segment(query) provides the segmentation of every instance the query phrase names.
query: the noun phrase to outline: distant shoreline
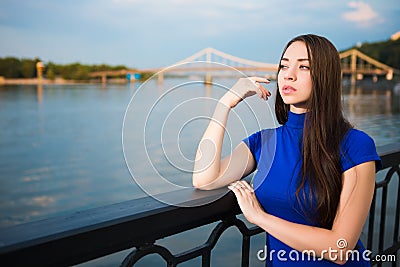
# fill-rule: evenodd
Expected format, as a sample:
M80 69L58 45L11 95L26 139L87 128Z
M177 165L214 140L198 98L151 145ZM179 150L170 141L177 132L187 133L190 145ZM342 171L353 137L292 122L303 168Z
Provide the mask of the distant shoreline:
M53 84L57 85L76 84L101 84L101 80L92 79L87 81L81 80L68 80L61 78L57 78L53 80L49 79L28 78L8 79L5 78L0 76L0 86L3 85L48 85ZM122 78L116 78L112 79L107 79L107 83L110 84L123 84L127 83L127 80Z
M91 84L102 84L101 79L79 80L69 80L61 78L57 78L53 80L44 78L43 79L33 78L27 78L7 79L1 76L0 77L0 86L5 85L68 85ZM399 79L394 79L390 81L383 79L378 80L380 81L375 82L368 80L363 80L357 81L357 85L361 85L361 84L374 87L376 83L385 83L389 85L393 86L398 83L399 83ZM129 81L124 78L108 78L106 84L126 84L130 82L136 82L134 81ZM349 79L342 79L342 86L347 87L351 85Z
M9 79L1 79L0 77L0 85L30 85L49 84L73 84L84 83L88 83L90 82L77 81L73 80L57 79L53 80L45 79L29 78Z

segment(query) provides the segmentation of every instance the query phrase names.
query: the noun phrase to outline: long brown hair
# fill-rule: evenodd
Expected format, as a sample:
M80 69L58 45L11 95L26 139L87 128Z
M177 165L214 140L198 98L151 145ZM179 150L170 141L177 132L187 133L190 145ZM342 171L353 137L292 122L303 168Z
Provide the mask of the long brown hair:
M340 161L340 144L343 138L352 126L343 116L341 101L341 70L339 53L331 42L324 37L311 34L297 36L286 45L282 55L281 60L288 46L297 41L305 42L307 49L310 65L310 73L312 81L312 92L307 104L307 112L305 118L301 148L302 152L302 159L301 178L296 191L296 196L300 204L300 195L316 210L316 214L312 214L318 224L322 227L329 229L331 228L338 208L342 186L342 171ZM275 109L278 122L282 124L286 123L290 106L284 103L281 95L277 92ZM310 186L310 190L306 192L305 187L306 183Z

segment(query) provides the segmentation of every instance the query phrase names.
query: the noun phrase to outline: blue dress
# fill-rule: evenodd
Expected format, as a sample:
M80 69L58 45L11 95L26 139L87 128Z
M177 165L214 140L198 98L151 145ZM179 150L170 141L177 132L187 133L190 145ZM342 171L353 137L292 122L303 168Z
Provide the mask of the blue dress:
M301 154L301 141L305 114L297 114L289 112L288 120L284 125L274 129L266 129L255 133L243 140L249 148L257 164L257 172L254 176L252 183L258 200L266 212L286 220L297 223L308 225L318 226L310 220L311 210L304 211L304 205L299 205L296 195L296 190L302 163ZM377 154L374 142L368 135L361 131L352 128L341 142L341 162L343 172L359 164L370 161L376 161L377 169L380 169L380 159ZM332 262L316 257L308 257L309 254L303 255L267 233L265 259L268 267L285 266L338 266ZM347 261L344 266L370 266L369 260L364 260L362 252L366 250L359 239L356 249L360 252L358 261L356 256ZM305 190L308 188L306 183Z

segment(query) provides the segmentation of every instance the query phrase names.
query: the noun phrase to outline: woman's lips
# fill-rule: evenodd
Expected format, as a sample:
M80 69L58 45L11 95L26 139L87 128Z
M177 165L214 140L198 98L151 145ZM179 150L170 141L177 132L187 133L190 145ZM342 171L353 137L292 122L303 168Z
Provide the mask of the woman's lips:
M296 91L296 89L290 86L283 86L282 91L284 94L290 94Z

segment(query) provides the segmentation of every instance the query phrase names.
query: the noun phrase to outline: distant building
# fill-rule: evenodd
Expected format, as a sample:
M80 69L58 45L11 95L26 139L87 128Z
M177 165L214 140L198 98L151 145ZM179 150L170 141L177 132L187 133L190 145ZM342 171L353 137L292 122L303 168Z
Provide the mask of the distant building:
M45 64L44 66L43 62L40 61L36 63L37 74L37 78L40 79L44 78L43 77L43 71L45 67Z
M399 31L395 33L391 36L391 40L395 41L396 40L400 38L400 31Z

